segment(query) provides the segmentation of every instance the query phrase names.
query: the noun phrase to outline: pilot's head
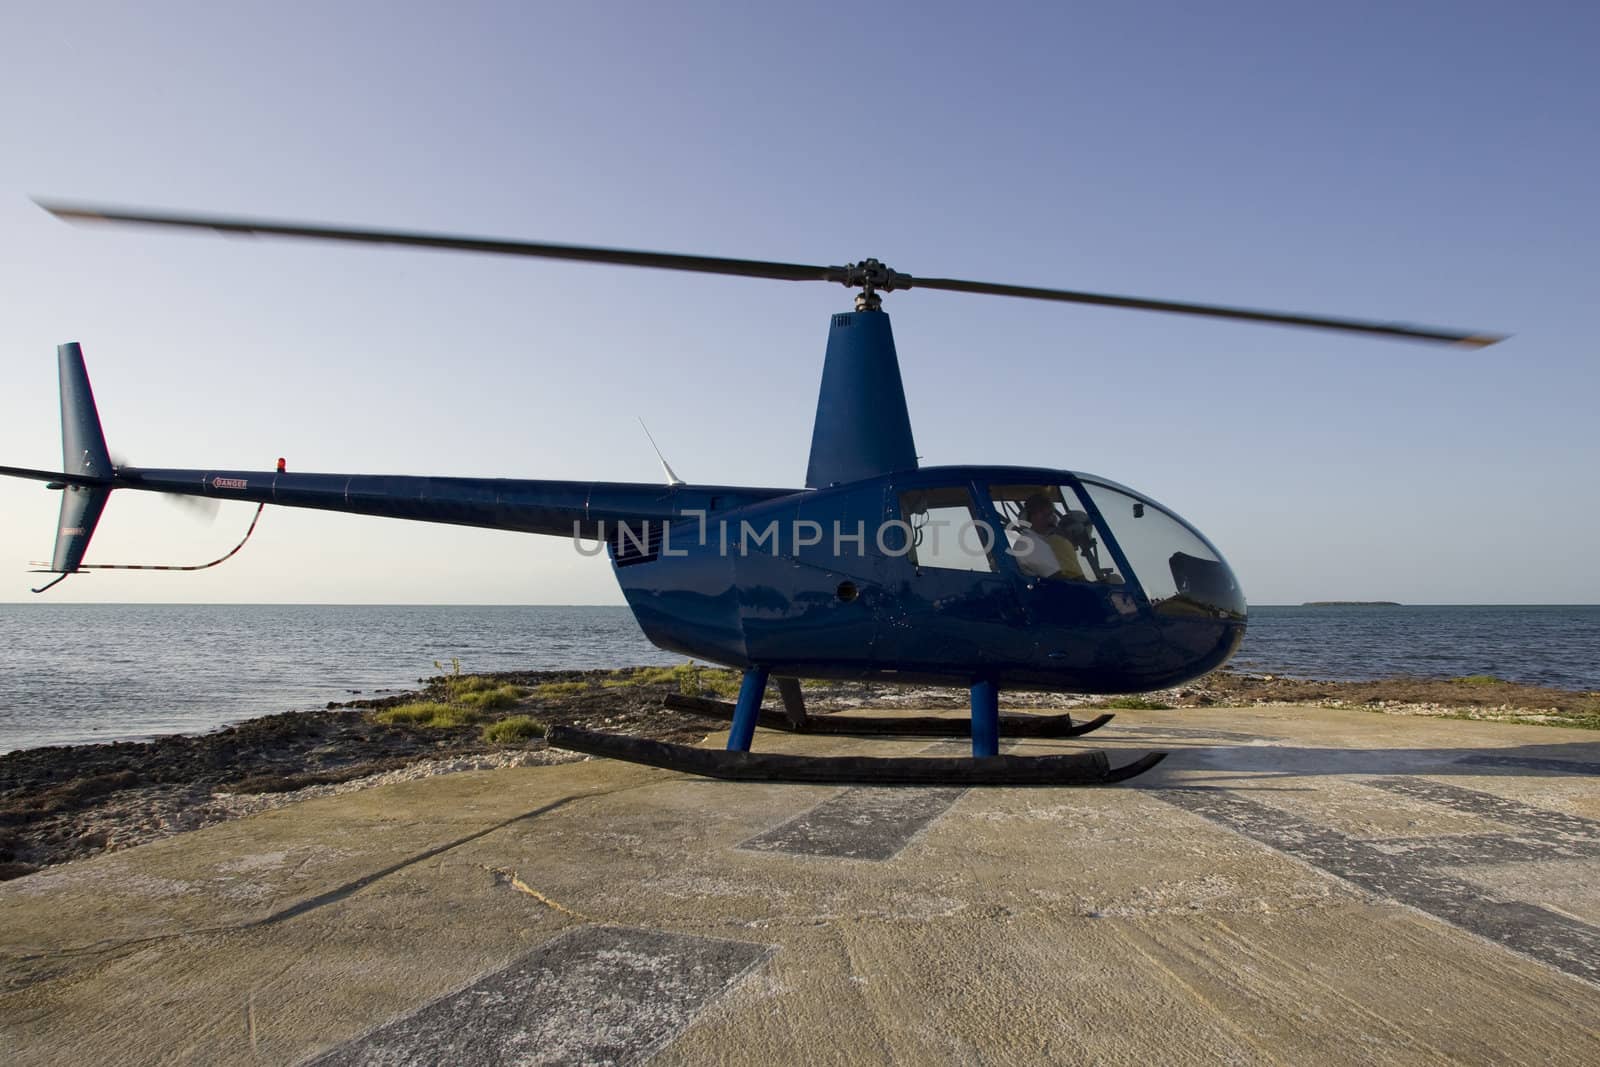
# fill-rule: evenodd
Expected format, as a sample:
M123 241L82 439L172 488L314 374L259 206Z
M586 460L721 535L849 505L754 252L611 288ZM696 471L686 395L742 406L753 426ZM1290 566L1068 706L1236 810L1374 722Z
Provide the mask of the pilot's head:
M1027 497L1023 502L1022 513L1025 522L1036 531L1045 532L1054 527L1058 521L1059 515L1051 501L1043 493L1036 493Z

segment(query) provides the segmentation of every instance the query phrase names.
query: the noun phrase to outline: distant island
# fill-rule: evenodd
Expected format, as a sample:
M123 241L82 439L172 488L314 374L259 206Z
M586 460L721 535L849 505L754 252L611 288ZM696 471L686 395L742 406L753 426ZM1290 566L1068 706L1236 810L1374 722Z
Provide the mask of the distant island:
M1402 606L1399 602L1387 601L1313 601L1303 603L1302 606L1311 607L1350 606Z

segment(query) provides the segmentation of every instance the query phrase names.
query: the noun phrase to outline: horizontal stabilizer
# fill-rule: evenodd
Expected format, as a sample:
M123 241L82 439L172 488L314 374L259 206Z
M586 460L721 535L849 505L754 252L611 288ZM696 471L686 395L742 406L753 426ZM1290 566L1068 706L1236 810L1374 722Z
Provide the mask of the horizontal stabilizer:
M22 478L64 485L82 486L90 488L109 485L111 480L107 478L98 478L61 472L53 472L5 466L0 466L0 475Z

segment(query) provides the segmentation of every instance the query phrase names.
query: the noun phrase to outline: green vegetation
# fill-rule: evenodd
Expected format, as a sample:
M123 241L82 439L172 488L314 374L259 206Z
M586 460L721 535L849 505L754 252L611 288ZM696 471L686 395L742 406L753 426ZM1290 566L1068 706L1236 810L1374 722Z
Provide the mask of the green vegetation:
M1485 722L1502 722L1523 725L1555 726L1581 729L1600 730L1600 715L1584 714L1533 715L1515 712L1474 713L1462 711L1454 711L1439 717L1452 719Z
M417 702L381 709L373 714L374 721L390 725L407 725L432 728L448 728L469 725L477 721L479 714L474 709L438 702Z
M589 683L581 681L559 682L544 683L535 687L533 691L535 697L550 699L572 696L585 692L589 689Z
M691 661L672 667L651 667L637 668L600 682L604 688L625 688L639 686L673 686L683 695L700 696L709 693L716 696L735 697L742 681L739 672L724 669L704 667Z
M672 668L677 677L680 691L683 695L698 696L708 693L727 698L737 697L743 679L739 672L727 669L702 667L692 662Z
M649 667L633 669L619 677L603 680L602 686L608 688L666 684L679 685L689 664L676 667Z
M719 696L732 699L738 696L742 682L742 677L738 672L720 669L706 672L706 676L703 680L703 688Z
M440 673L440 685L449 692L462 680L460 659L456 657L451 657L448 670L442 662L438 660L433 661L435 667Z
M1097 707L1131 710L1172 710L1172 705L1157 701L1153 701L1139 696L1119 696L1095 703Z
M493 743L509 743L522 742L544 736L546 731L544 724L528 716L513 716L484 726L482 736L485 741Z
M463 673L459 658L434 662L440 674L428 680L428 688L417 701L380 709L372 713L372 721L386 725L443 729L480 726L484 740L493 743L517 743L544 736L544 723L524 714L501 718L497 713L515 710L526 699L555 703L588 696L601 697L601 690L627 690L655 689L656 693L629 694L626 703L653 699L663 687L690 696L710 695L729 699L737 695L742 678L738 671L702 666L691 661L670 667L645 667L617 670L584 679L545 682L529 688L511 684L491 676Z
M485 713L513 707L529 693L523 688L478 675L462 674L459 658L452 658L448 664L434 661L440 675L430 681L428 694L441 699L417 701L380 709L373 714L373 720L381 724L434 728L455 728L477 724Z
M512 703L527 695L525 690L476 674L462 674L459 658L451 658L448 669L441 661L433 661L441 675L432 681L432 687L442 690L445 700L452 703L467 703L491 709L510 705L506 703L496 703L494 699L488 700L486 706L484 698L478 698L479 694L498 692L508 694Z
M458 702L468 707L483 711L501 710L512 707L527 695L527 691L517 686L508 684L496 685L490 681L488 686L478 686L457 695ZM474 679L479 682L488 682L488 679Z
M1487 674L1475 674L1477 675L1459 676L1451 679L1452 681L1463 684L1481 686L1504 684L1506 680Z
M512 708L530 694L525 688L476 674L462 674L459 659L453 657L448 664L434 661L441 674L430 681L429 694L443 699L417 701L380 709L373 713L373 721L387 725L446 729L472 726L482 722L486 713ZM514 741L543 736L543 725L525 716L516 716L486 724L482 733L487 741Z
M1418 713L1434 718L1487 723L1506 723L1518 725L1547 726L1593 730L1600 730L1600 710L1582 709L1573 710L1512 708L1503 705L1499 707L1438 709ZM1381 705L1355 704L1336 701L1321 705L1332 710L1360 710L1378 714L1389 714L1391 709Z

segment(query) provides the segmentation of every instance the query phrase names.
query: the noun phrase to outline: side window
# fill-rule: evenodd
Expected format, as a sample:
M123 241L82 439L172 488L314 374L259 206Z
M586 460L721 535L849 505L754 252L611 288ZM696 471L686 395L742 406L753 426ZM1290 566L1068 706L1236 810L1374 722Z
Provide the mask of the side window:
M901 513L910 530L909 558L919 567L991 573L996 569L992 557L992 528L979 520L970 491L964 487L911 490L900 494Z
M1069 486L1028 484L990 485L991 496L1004 521L1009 550L1026 576L1067 581L1095 581L1117 584L1124 582L1095 535L1094 528L1076 493Z

